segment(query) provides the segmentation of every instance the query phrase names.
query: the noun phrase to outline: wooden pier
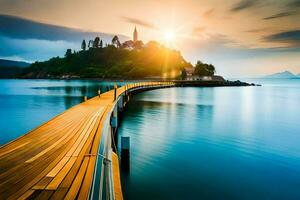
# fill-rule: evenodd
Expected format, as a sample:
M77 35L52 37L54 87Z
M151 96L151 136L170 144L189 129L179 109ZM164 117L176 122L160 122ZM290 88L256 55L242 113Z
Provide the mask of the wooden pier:
M116 124L113 124L119 109L124 106L127 100L127 95L135 91L174 86L173 82L143 82L139 83L130 84L114 89L88 100L69 109L17 139L0 147L0 200L9 199L115 199L119 200L123 199L120 181L119 166L119 160L117 155L112 149L113 131Z

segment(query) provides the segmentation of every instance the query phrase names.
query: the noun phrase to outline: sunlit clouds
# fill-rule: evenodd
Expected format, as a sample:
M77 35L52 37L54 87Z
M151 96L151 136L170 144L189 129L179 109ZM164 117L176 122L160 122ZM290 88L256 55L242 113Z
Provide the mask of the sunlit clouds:
M300 60L295 58L300 55L300 0L267 0L263 1L257 0L214 0L208 1L200 0L174 1L168 0L158 1L142 0L144 1L132 0L125 1L121 0L104 1L90 0L86 1L76 0L33 0L29 1L23 0L0 0L0 14L13 15L43 23L71 28L70 33L74 35L71 30L78 30L93 33L103 33L108 35L123 35L124 39L131 37L134 26L138 29L140 39L144 41L156 40L181 51L185 59L194 63L199 59L209 63L214 63L219 73L229 76L259 76L279 70L289 70L300 73ZM22 55L15 51L5 57L13 56L24 57L24 59L31 60L35 58ZM4 33L4 27L0 25L0 38ZM11 38L15 36L5 35L9 40L23 38ZM72 48L78 43L75 39L70 47ZM0 58L5 50L0 48ZM80 47L80 39L77 46ZM47 37L42 39L47 40Z

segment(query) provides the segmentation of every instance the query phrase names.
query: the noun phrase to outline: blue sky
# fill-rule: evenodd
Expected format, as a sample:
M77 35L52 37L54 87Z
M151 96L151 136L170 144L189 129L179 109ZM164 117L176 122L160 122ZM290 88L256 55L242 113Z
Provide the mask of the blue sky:
M117 0L106 1L90 0L85 1L79 0L0 0L0 57L4 58L29 61L44 60L54 56L63 56L67 48L79 49L82 39L92 39L96 36L100 36L104 41L109 42L116 33L123 41L132 37L132 32L135 25L138 29L140 38L146 42L150 40L156 40L164 42L164 33L172 31L175 36L172 47L181 51L186 60L194 63L198 60L214 64L218 73L230 77L249 77L260 76L280 71L289 70L295 73L300 73L300 0L213 0L209 1L199 0L174 1L170 0L154 1L146 0L142 1L134 0L121 1Z

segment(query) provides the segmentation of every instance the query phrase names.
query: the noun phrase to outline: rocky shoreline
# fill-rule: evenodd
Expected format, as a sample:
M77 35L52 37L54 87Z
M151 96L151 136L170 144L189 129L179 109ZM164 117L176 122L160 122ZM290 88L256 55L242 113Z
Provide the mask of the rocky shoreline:
M250 83L239 81L241 80L233 81L226 80L224 81L176 81L176 85L183 87L191 86L200 87L219 87L232 86L236 87L243 86L261 86L260 84Z

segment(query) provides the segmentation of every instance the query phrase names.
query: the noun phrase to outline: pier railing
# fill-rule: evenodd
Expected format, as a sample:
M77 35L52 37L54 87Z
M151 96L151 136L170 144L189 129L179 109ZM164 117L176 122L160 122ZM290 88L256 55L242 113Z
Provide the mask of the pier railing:
M175 86L175 82L142 82L127 84L119 88L115 86L114 91L114 101L111 108L106 117L102 131L102 136L100 146L99 146L96 164L94 171L94 176L92 185L89 197L94 200L99 199L106 200L123 199L122 190L121 183L120 185L119 159L113 159L118 155L116 151L118 148L114 146L113 142L115 135L115 131L118 126L118 114L123 111L123 107L127 104L129 100L129 96L135 93L140 92L147 90L169 87Z

